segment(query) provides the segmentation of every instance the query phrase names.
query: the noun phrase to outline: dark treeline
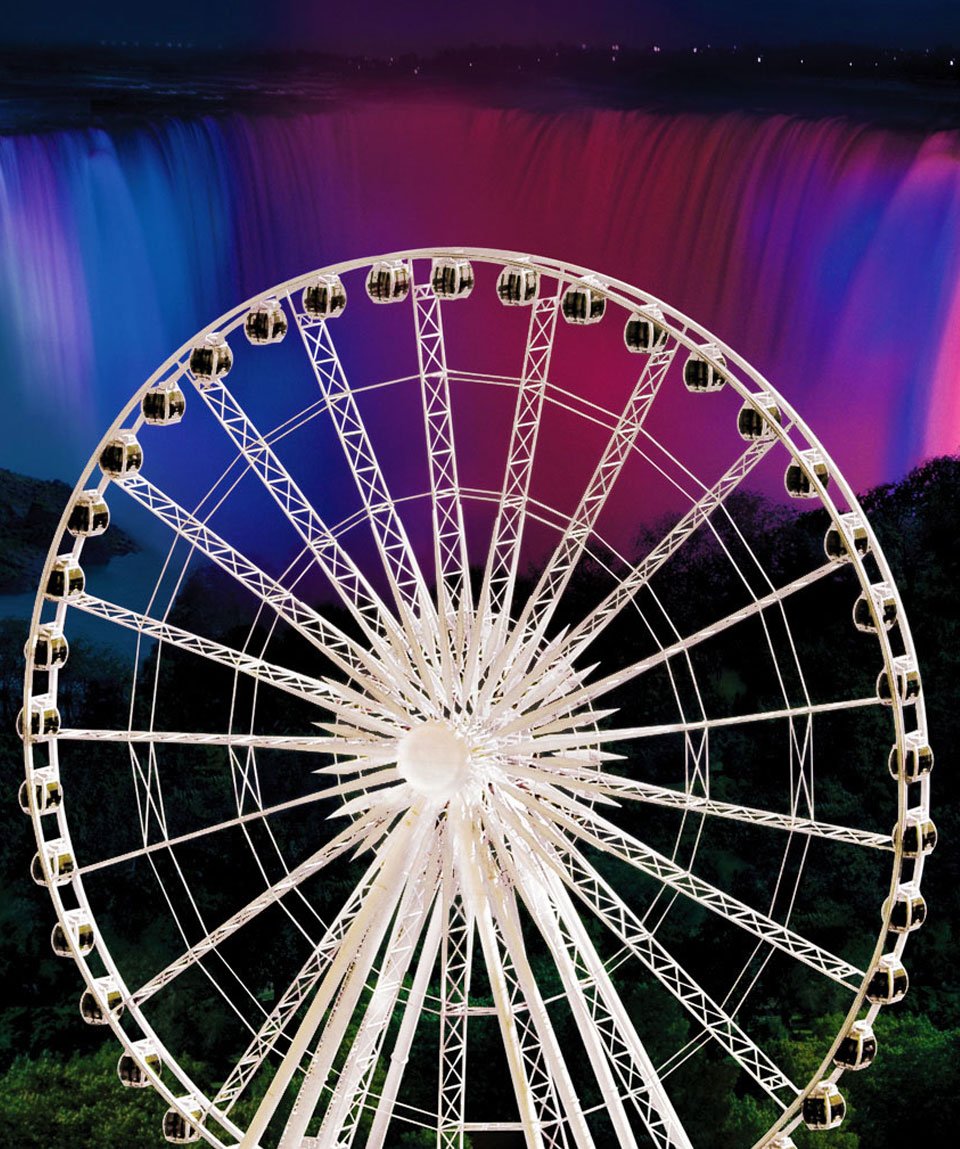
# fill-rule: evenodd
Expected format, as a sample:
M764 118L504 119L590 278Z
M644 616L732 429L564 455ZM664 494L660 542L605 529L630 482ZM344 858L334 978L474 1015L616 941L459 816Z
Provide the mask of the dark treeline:
M63 509L69 500L70 488L60 480L37 480L0 468L0 595L33 593L51 540L55 535ZM139 548L133 539L121 529L115 526L106 534L93 540L85 559L87 565L105 564L113 557L134 552Z
M883 545L909 615L921 665L932 745L937 753L933 810L942 843L923 874L930 919L906 949L912 987L903 1004L883 1010L878 1025L882 1053L871 1068L842 1082L852 1114L840 1131L798 1144L825 1143L838 1149L890 1149L914 1142L918 1129L933 1143L948 1142L960 1117L960 987L955 930L960 914L958 783L952 765L960 738L960 715L955 704L960 686L960 458L940 458L862 500ZM21 698L23 627L7 620L0 625L0 751L8 797L0 809L0 1141L27 1149L93 1149L112 1145L160 1146L161 1103L147 1091L123 1090L116 1079L117 1046L78 1017L79 978L71 963L52 957L49 941L52 918L49 900L26 873L35 847L30 826L14 801L22 773L20 745L12 729ZM732 1064L710 1056L670 1080L695 1145L749 1144L768 1123L751 1095L736 1093ZM797 516L760 496L744 494L732 508L776 584L818 565L825 523L822 511ZM722 615L733 594L719 573L723 559L715 537L704 531L672 559L661 583L661 601L692 630ZM810 1075L842 1019L826 997L816 1025L794 1033L789 1026L792 980L785 978L780 1001L769 984L750 1008L750 1022L762 1029L765 1049L799 1081ZM167 1005L166 1027L197 1060L197 1074L238 1054L237 1033L201 981L184 981ZM189 661L167 656L159 671L170 709L156 714L157 727L225 729L233 679L204 668L202 682ZM893 807L884 763L869 762L854 743L836 743L827 767L829 808L889 826ZM706 650L699 668L709 714L769 704L764 676L725 639ZM110 653L78 644L71 657L83 661L85 679L61 700L66 724L108 725L116 710L115 684L129 678ZM801 616L797 629L803 656L820 669L823 690L861 675L866 639L847 625L807 636ZM132 884L118 878L114 899L100 914L123 919L137 952L127 958L149 974L168 960L146 900L138 905ZM683 1042L688 1024L681 1010L653 1006L641 988L625 982L619 988L657 1058ZM827 945L850 925L830 908L843 883L843 907L856 902L857 869L811 875L819 919L799 915L794 927L815 929ZM299 966L299 958L252 925L249 950L262 946L265 959L254 977L265 1002L272 1002ZM701 915L676 913L665 932L681 961L716 942L715 926ZM219 817L214 777L191 766L189 785L172 774L171 800ZM243 862L200 853L196 863L211 885L233 883L242 891L263 881ZM121 830L119 813L71 791L68 802L93 835L109 840ZM317 835L330 833L326 806L304 815L288 842L291 858L307 854ZM747 843L736 824L698 857L707 872L740 855ZM491 1114L507 1087L492 1049L474 1100ZM663 710L657 679L638 698L626 692L612 701L639 722ZM185 591L176 616L184 626L204 610L219 586L197 578ZM314 712L292 699L269 712L273 730L303 729ZM608 666L643 654L619 633L600 642L594 656ZM817 607L849 622L849 595L825 580ZM357 873L346 861L325 873L332 907ZM570 597L570 618L591 597L596 574L587 567ZM718 742L715 796L724 795L724 764L737 758L738 742ZM661 831L649 813L623 811L624 824L654 840ZM435 1069L414 1054L407 1078L435 1082ZM534 955L546 994L559 979L544 955ZM246 633L229 627L230 610L219 602L225 641L242 642ZM739 897L763 896L749 872L738 878ZM878 911L872 889L862 899L875 932ZM654 754L644 763L654 781L661 766ZM280 644L294 668L303 651ZM409 1133L404 1144L429 1144ZM657 536L639 539L641 550Z

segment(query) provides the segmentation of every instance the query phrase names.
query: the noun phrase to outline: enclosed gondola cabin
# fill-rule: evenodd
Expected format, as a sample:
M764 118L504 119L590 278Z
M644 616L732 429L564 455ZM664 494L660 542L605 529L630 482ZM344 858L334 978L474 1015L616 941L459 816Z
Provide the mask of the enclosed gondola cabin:
M199 385L210 384L228 374L233 365L233 353L222 335L214 331L205 336L204 341L192 348L189 361L190 370Z
M72 910L65 913L65 923L58 922L54 925L51 935L51 948L57 956L69 958L73 956L71 941L78 954L85 956L93 950L95 943L95 933L93 925L83 910Z
M141 409L145 423L154 426L171 426L180 422L185 412L186 400L183 392L175 381L168 381L145 392L141 401Z
M877 694L882 704L892 707L895 696L904 705L913 705L921 693L921 686L919 672L911 659L902 656L893 660L893 672L891 676L885 669L880 672L877 681Z
M62 790L55 769L50 767L34 771L30 779L21 783L18 794L20 808L26 814L32 814L30 802L32 790L34 808L39 815L55 812L62 804Z
M335 318L342 314L347 304L347 291L338 275L321 275L303 289L301 303L304 312L313 319L328 319Z
M198 1126L202 1117L202 1109L195 1098L187 1097L179 1099L178 1103L189 1113L192 1120L188 1120L180 1110L171 1108L164 1114L162 1128L164 1138L169 1142L177 1144L184 1144L200 1141L200 1135Z
M725 385L725 378L721 371L724 361L718 349L704 349L704 353L692 352L684 363L683 370L683 379L686 389L693 393L714 393L720 391ZM712 361L704 357L709 353Z
M899 847L904 857L913 859L928 855L935 849L938 838L936 827L926 814L923 808L907 811L902 830L899 823L893 827L892 838L895 846Z
M834 562L848 561L853 554L861 557L869 553L869 541L867 532L859 516L854 513L840 515L840 526L832 525L826 532L824 539L824 550L827 557Z
M465 299L472 293L475 281L473 267L469 260L453 258L439 258L433 260L431 271L431 285L436 296L443 299Z
M538 270L531 266L519 265L505 265L499 273L496 289L500 302L506 306L529 306L535 301L539 293L540 276Z
M76 867L71 847L64 837L45 842L42 851L34 855L31 864L31 876L36 884L60 886L65 885L71 881Z
M288 325L286 316L282 305L278 299L271 297L253 306L246 316L244 322L244 332L248 341L256 346L282 342L287 332Z
M155 1047L148 1041L141 1041L134 1044L134 1053L125 1052L120 1056L117 1066L118 1077L124 1086L130 1088L146 1088L152 1084L150 1073L159 1077L162 1072L162 1061Z
M142 449L133 431L126 430L120 432L109 440L100 453L99 464L103 473L113 479L118 480L140 471L143 463L143 454Z
M904 753L902 762L904 782L914 784L930 774L934 765L934 754L921 731L912 731L904 736ZM901 759L899 745L895 744L891 749L888 761L889 772L895 780L900 777Z
M818 494L815 479L825 488L829 483L829 472L826 464L819 452L812 450L801 452L799 459L788 464L784 478L784 485L789 495L794 498L816 498Z
M893 591L888 583L878 583L869 587L869 596L865 593L861 594L855 602L853 610L853 619L856 629L864 633L878 634L877 620L884 630L890 630L897 621L897 606Z
M402 301L408 296L410 288L410 275L408 266L403 261L381 261L371 267L366 280L366 290L369 297L374 303L385 304Z
M52 600L69 600L83 595L85 584L84 574L78 562L69 553L58 557L55 561L49 573L45 590L45 596Z
M804 1099L802 1105L802 1116L804 1123L808 1129L821 1131L837 1128L843 1121L846 1110L845 1103L839 1090L835 1084L830 1082L819 1082Z
M624 329L624 342L627 350L633 353L650 353L665 346L667 335L665 328L658 323L652 314L635 313L627 319Z
M107 1025L110 1015L117 1017L124 1011L123 996L115 980L111 976L95 980L93 988L85 989L80 999L80 1015L88 1025Z
M840 1043L834 1058L834 1064L846 1070L858 1071L869 1066L875 1058L877 1050L877 1042L871 1025L866 1020L857 1020L850 1028Z
M31 698L29 706L29 732L31 740L40 741L55 737L59 732L61 724L60 714L55 701L50 694L42 694ZM17 732L22 741L26 736L25 713L22 708L17 715L16 726Z
M739 411L737 424L739 436L746 441L771 440L774 436L774 425L782 425L782 418L780 410L770 395L757 395L756 405L748 402Z
M561 311L564 318L568 323L575 325L587 325L599 322L604 316L607 299L598 285L584 280L568 287L562 296Z
M867 1000L874 1004L887 1005L900 1001L907 993L909 986L907 971L896 955L891 953L880 958L871 975L865 993Z
M925 900L916 884L911 882L898 885L891 905L889 899L885 900L882 913L885 919L889 911L889 929L897 933L905 933L914 931L922 925L926 918L927 910Z
M34 671L48 671L65 665L69 656L69 644L61 630L54 624L45 624L38 627L33 639L28 641L24 649L25 656L29 657L32 653Z
M103 496L95 488L81 492L71 509L67 524L67 530L75 537L96 537L106 532L110 523L109 509Z

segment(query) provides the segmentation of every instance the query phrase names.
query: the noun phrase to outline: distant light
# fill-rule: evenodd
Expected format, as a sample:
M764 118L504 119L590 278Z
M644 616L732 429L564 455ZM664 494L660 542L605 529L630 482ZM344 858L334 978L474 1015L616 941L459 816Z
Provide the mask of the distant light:
M805 61L804 62L804 58L801 58L800 60L800 64L803 65Z
M656 53L660 53L661 49L660 50L660 46L656 45L653 48L653 52Z
M758 64L762 62L762 58L761 56L757 56L757 62Z
M695 45L692 50L693 52L693 54L697 54L698 50L698 49Z
M620 48L619 42L611 45L611 50L614 52L619 52Z

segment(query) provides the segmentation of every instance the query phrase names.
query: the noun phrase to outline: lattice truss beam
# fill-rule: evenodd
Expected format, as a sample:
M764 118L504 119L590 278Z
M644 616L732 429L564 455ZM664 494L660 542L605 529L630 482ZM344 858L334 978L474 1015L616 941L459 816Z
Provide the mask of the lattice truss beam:
M430 284L414 284L412 295L429 470L434 532L435 566L439 601L448 627L452 626L457 611L462 608L461 622L472 614L472 595L469 576L469 564L457 465L449 379L443 330L441 303Z
M517 576L533 466L561 300L559 287L555 294L536 301L531 311L507 459L481 590L473 639L467 653L463 692L475 708L483 667L508 631L513 592Z
M435 668L428 664L421 645L409 633L405 639L401 626L348 553L289 474L271 446L258 431L224 383L217 381L198 386L197 390L210 410L308 548L344 604L357 621L371 646L402 677L418 678L438 705L442 697L442 687Z
M383 567L391 586L400 616L411 637L423 644L436 633L436 610L430 598L408 536L388 490L385 478L326 321L313 319L293 307L295 318L329 414L361 498L366 517L377 543ZM459 537L463 536L461 521Z

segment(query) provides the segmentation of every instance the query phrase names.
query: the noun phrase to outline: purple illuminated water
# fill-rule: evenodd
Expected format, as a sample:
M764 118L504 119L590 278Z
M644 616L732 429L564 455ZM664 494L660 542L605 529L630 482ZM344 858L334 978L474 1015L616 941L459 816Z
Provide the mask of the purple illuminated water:
M0 424L0 459L17 470L72 479L122 402L152 369L192 332L243 297L315 265L409 246L458 243L534 251L565 258L640 284L698 319L750 359L799 409L857 488L897 477L928 454L957 450L960 435L957 356L960 306L960 146L956 133L906 134L835 121L588 110L544 113L476 107L455 100L384 99L307 114L165 122L138 130L94 130L0 139L0 360L8 416ZM604 363L594 362L588 386L603 394Z

